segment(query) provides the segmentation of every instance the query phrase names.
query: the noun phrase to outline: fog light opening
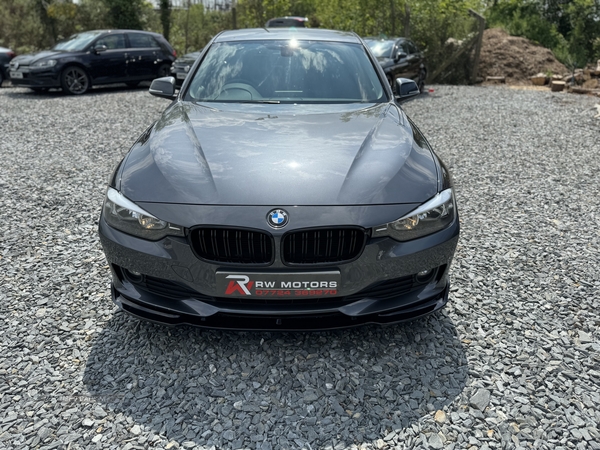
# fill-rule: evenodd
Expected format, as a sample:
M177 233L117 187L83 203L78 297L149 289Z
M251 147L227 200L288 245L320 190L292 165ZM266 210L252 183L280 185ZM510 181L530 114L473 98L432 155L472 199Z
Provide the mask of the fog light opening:
M127 278L132 282L139 282L143 281L143 277L145 277L141 273L136 271L125 269L124 268L124 272Z
M420 283L426 283L430 281L433 277L435 273L435 269L427 269L421 271L416 274L416 280Z

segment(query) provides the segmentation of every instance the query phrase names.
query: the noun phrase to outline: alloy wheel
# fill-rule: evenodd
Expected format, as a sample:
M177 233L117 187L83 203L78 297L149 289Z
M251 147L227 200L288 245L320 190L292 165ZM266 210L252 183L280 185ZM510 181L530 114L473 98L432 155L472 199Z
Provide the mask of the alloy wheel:
M78 67L73 66L66 69L63 75L63 81L62 86L68 93L77 95L85 93L89 87L89 79L85 71Z

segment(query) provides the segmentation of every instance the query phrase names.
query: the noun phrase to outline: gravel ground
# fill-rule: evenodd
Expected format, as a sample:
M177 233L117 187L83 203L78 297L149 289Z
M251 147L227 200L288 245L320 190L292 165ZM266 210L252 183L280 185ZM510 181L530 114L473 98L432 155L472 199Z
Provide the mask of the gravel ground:
M0 449L158 448L163 449L343 449L430 448L437 449L600 448L600 253L600 124L594 98L496 87L434 87L436 91L407 103L405 109L420 126L454 174L463 230L452 272L451 304L439 314L404 325L312 333L258 333L205 331L187 327L169 328L139 322L116 310L109 297L109 272L95 232L107 176L122 154L168 103L148 95L145 89L104 88L82 97L35 95L23 89L0 89L0 237Z

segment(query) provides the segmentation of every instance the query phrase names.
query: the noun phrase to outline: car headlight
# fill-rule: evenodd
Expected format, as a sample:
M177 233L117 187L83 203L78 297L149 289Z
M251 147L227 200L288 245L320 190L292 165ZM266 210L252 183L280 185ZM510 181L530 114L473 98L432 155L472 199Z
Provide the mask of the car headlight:
M104 218L109 225L119 230L131 235L150 240L158 240L163 238L168 235L177 236L185 236L185 231L183 227L166 222L157 218L144 210L124 196L114 188L109 187L107 191L106 197L103 208L103 214Z
M443 191L437 194L430 200L408 214L392 222L372 228L372 237L383 237L387 236L399 241L406 241L418 238L434 233L443 229L450 225L454 220L456 216L456 208L453 192L451 188Z
M47 68L55 66L57 63L57 61L53 59L48 59L50 60L44 60L38 61L32 64L31 67L38 68Z

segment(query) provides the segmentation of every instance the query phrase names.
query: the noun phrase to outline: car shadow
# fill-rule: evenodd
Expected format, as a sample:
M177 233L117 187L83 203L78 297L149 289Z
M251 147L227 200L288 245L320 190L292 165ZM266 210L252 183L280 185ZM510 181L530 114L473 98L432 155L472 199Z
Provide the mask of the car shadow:
M64 94L61 88L53 88L42 91L36 91L20 86L14 86L10 85L2 87L3 94L9 97L17 97L21 99L26 99L37 100L57 98L75 98L80 96L71 95ZM81 96L86 97L92 96L103 95L118 92L145 90L149 90L150 82L142 82L136 86L128 86L125 84L114 84L95 86Z
M168 328L131 319L124 313L118 311L95 339L87 361L83 382L90 396L116 414L122 414L170 440L193 442L197 445L239 448L267 441L275 447L286 439L290 440L288 447L317 448L333 440L348 444L372 441L383 438L389 431L407 428L423 417L451 403L462 391L467 383L468 366L464 351L451 319L442 312L410 323L385 327L367 326L349 330L314 332L240 332L205 330L190 327Z
M430 94L428 90L426 90L420 94L404 99L400 101L396 100L396 103L401 106L408 103L419 100L421 101L431 99L431 98Z

